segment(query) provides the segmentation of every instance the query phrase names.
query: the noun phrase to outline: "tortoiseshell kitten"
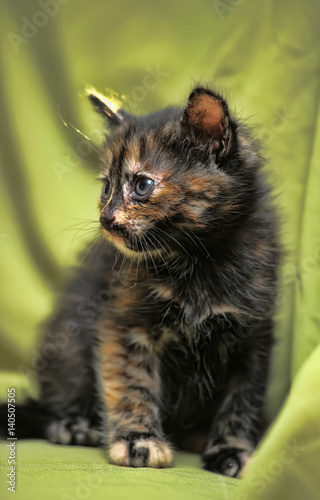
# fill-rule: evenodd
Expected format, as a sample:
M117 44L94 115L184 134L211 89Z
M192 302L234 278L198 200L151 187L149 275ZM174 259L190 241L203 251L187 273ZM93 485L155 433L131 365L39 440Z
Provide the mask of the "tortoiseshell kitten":
M102 154L102 190L99 206L103 243L93 245L60 302L60 310L52 322L40 353L46 361L38 370L41 393L39 404L47 416L43 422L45 435L53 443L91 445L105 442L111 463L123 466L144 467L170 467L173 463L173 448L202 452L203 468L237 478L255 447L261 431L261 418L273 337L273 311L276 292L276 277L279 254L276 219L270 201L270 190L261 169L263 164L256 147L245 128L230 114L227 104L220 95L206 88L194 88L184 108L172 107L141 117L132 116L123 110L113 111L105 98L92 91L89 96L96 109L104 116L110 130Z

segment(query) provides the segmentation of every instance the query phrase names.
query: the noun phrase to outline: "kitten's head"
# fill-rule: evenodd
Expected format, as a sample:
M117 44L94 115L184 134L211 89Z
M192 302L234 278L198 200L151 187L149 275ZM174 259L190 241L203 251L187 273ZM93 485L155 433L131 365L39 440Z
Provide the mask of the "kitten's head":
M102 234L126 254L137 257L142 251L154 258L177 254L192 255L210 252L216 242L226 238L250 212L254 191L252 185L258 160L246 136L230 113L226 103L220 95L208 89L196 88L191 93L184 108L172 107L141 117L133 116L120 109L113 109L105 98L93 91L89 92L89 98L96 108L106 119L111 132L107 137L102 159L103 163L101 179L103 185L99 204Z

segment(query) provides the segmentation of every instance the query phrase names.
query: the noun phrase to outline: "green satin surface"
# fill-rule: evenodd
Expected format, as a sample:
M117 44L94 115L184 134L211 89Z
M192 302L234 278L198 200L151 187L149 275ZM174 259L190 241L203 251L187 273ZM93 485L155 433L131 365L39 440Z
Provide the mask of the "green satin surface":
M278 297L276 343L265 413L268 429L243 479L231 480L200 470L199 457L177 453L176 466L171 470L124 469L109 465L100 450L55 446L37 440L17 443L17 484L15 498L84 498L168 498L301 499L319 498L320 430L320 351L320 265L320 130L319 126L320 4L314 0L276 0L167 1L155 2L60 0L44 1L1 0L0 33L0 142L0 389L3 400L9 387L15 387L20 399L37 391L33 369L41 333L38 326L50 311L57 291L66 280L68 267L75 263L77 253L94 235L99 189L91 157L82 140L62 123L68 122L99 143L104 128L84 96L84 89L89 83L101 92L115 91L131 112L142 114L169 104L183 104L194 82L213 82L228 98L232 109L247 123L251 124L268 162L267 168L276 193L281 219L281 233L286 255L280 277L281 286ZM8 448L1 443L1 498L11 498L5 483Z

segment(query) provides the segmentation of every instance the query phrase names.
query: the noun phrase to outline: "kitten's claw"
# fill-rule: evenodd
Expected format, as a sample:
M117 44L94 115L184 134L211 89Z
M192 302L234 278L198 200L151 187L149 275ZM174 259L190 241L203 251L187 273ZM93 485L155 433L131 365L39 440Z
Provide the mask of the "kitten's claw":
M228 445L216 445L206 450L202 457L202 463L204 469L230 477L240 477L242 471L250 457L253 451L254 450L245 446L240 448Z
M101 438L98 430L91 427L89 421L81 417L76 417L74 418L67 418L59 420L52 420L48 425L46 429L46 436L49 441L56 444L68 445L72 444L82 446L97 446L100 444Z
M110 445L109 452L109 459L111 463L122 466L139 467L164 468L173 466L173 452L169 445L160 439L154 438L139 438L131 439L128 436L128 439L122 439Z

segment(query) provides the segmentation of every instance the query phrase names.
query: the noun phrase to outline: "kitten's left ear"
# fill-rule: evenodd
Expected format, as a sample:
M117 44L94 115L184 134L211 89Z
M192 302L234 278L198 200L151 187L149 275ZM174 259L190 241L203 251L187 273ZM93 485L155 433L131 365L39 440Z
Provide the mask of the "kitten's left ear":
M185 109L182 121L182 125L193 141L202 146L209 145L212 152L217 160L228 152L230 148L232 132L230 124L229 112L225 101L217 94L209 90L202 88L196 88L190 95Z
M94 89L90 87L90 88L85 89L89 99L94 106L97 111L104 116L107 120L108 125L112 128L118 127L123 124L128 120L130 115L121 109L119 101L115 99L109 99L99 93Z

